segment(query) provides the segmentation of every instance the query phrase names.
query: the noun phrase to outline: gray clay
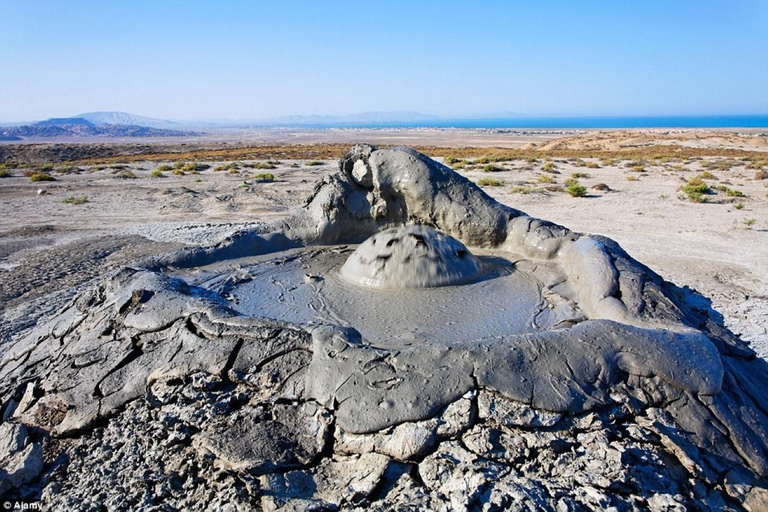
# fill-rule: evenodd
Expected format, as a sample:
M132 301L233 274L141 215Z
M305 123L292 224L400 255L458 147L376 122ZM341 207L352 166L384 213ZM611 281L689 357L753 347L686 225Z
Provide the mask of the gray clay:
M273 225L239 233L215 247L188 249L143 261L101 281L28 335L16 340L0 359L0 458L9 469L0 470L0 485L9 496L40 494L52 507L80 506L210 508L224 507L298 510L345 508L462 510L606 508L664 510L702 509L765 510L768 505L768 365L720 323L698 294L664 281L608 239L576 233L499 204L458 174L410 148L378 149L360 144L341 159L339 173L319 180L305 205L292 216Z

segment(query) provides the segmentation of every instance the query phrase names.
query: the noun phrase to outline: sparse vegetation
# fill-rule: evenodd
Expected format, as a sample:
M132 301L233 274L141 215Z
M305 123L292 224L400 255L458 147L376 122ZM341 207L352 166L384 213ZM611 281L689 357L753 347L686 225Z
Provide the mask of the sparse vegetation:
M539 190L535 188L530 186L513 186L510 190L511 193L524 194L528 194L536 192Z
M34 182L49 181L56 181L56 178L45 172L35 172L30 175L30 181Z
M173 169L174 168L170 165L166 164L162 164L158 166L156 170L160 171L161 173L164 172L172 171Z
M633 165L630 169L630 171L639 173L643 173L647 171L643 165Z
M716 188L718 191L723 193L730 197L747 197L744 193L738 190L730 188L724 185L726 184L722 184Z
M573 197L582 197L587 194L587 190L584 186L579 183L577 179L573 178L567 178L564 182L566 192Z
M324 162L320 161L313 160L309 161L308 161L303 165L308 166L319 166L324 165Z
M211 167L209 166L211 165L194 162L189 162L191 163L187 163L180 167L181 170L188 173L195 174L207 169Z
M709 171L705 171L701 173L696 177L702 180L718 180L718 178L710 172Z
M273 174L269 173L260 173L254 175L254 179L260 180L263 181L274 181L275 178Z
M154 178L160 178L164 177L164 174L162 170L159 169L161 168L157 168L150 172L150 176Z
M183 169L182 167L174 167L172 171L173 174L178 176L182 176L186 174L186 173Z
M63 165L56 168L56 172L63 174L68 174L76 171L77 169L75 166L71 165Z
M552 184L556 183L556 179L549 175L543 174L538 177L538 181L539 183Z
M575 172L571 174L571 177L575 179L586 179L590 178L590 175L587 173L579 172Z
M445 165L452 165L460 162L461 160L451 155L449 155L445 157L443 161Z
M726 171L732 168L740 165L740 163L733 159L727 158L725 159L711 159L703 161L701 164L705 169L713 170Z
M749 228L750 228L755 224L756 220L757 219L751 218L744 218L742 222Z
M740 201L735 204L734 203L734 208L738 210L740 210L744 208L746 204Z
M626 177L627 182L628 181L639 181L639 177L632 175L630 175Z
M0 168L0 178L11 177L12 175L12 173L6 168Z
M712 194L711 190L707 184L700 178L696 177L688 181L683 187L683 191L692 202L706 202L705 194Z
M483 172L500 172L505 171L507 170L503 167L493 164L487 164L482 167Z
M758 170L755 174L755 179L758 180L763 180L768 179L768 171L762 170Z
M136 179L137 177L133 172L129 170L124 170L126 171L121 172L115 176L118 179Z
M88 201L86 195L83 195L79 196L67 196L64 200L63 198L63 203L69 204L80 205L85 203Z
M590 161L586 163L586 167L590 169L595 169L600 168L600 166L597 162L591 161Z
M276 165L272 164L268 162L257 162L247 166L254 169L263 170L269 170L276 169Z
M44 173L48 173L53 172L55 167L54 164L50 163L46 163L41 165L36 168L37 171Z
M556 170L556 167L554 163L555 162L547 161L543 164L542 169L542 171L551 173Z
M481 187L496 187L503 186L504 182L498 179L492 178L482 178L477 181L477 185Z

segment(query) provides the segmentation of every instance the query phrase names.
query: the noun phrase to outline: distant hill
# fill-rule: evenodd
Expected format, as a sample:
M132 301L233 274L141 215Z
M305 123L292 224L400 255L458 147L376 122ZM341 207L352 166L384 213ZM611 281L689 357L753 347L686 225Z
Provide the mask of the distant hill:
M60 126L67 125L88 126L92 127L96 125L82 117L72 117L70 118L51 118L40 122L34 123L34 126Z
M139 126L157 128L172 128L179 125L171 121L141 116L123 112L102 111L104 112L92 112L80 114L74 117L79 119L83 119L95 125L116 125Z
M22 140L26 138L86 137L122 138L126 137L135 138L176 137L202 135L198 132L166 129L147 126L116 123L96 123L84 116L89 116L93 119L98 119L90 114L85 114L70 118L53 118L28 125L11 127L0 129L0 140ZM104 117L107 119L127 121L131 119L130 114L124 114L130 117Z

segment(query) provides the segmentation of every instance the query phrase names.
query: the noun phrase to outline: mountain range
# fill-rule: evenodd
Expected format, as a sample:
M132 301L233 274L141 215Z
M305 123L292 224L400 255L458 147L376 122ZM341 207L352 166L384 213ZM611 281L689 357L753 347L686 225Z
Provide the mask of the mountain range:
M17 141L29 138L84 137L95 137L116 138L125 137L136 138L177 137L201 135L197 132L171 129L166 126L176 126L170 121L156 119L119 112L90 112L67 118L52 118L27 125L8 127L0 130L0 140L9 141Z

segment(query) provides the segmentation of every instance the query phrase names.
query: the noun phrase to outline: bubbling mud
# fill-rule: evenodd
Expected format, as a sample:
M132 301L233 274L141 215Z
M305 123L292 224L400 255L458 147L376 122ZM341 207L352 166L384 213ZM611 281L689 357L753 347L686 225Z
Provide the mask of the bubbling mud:
M242 262L236 270L212 266L192 282L218 293L224 293L238 312L299 324L333 324L354 328L369 342L388 347L406 346L412 343L451 344L471 340L525 333L572 325L585 319L575 303L565 295L562 287L555 291L550 286L563 280L556 268L518 259L507 253L483 251L476 258L462 243L441 243L450 249L442 255L471 261L472 281L433 288L416 288L409 281L400 288L379 288L358 284L344 274L351 262L359 266L360 254L370 254L369 242L376 238L376 243L384 247L393 234L433 232L428 235L432 240L450 238L436 231L418 227L407 227L376 235L356 248L345 246L296 250ZM428 283L444 282L444 277L430 273ZM413 273L421 267L416 259L416 268L405 271ZM455 255L460 251L466 251L466 255Z
M466 283L477 277L481 271L481 264L463 244L454 238L425 226L402 226L382 231L374 235L361 244L347 260L341 270L341 275L350 281L359 284L379 288L429 288Z

